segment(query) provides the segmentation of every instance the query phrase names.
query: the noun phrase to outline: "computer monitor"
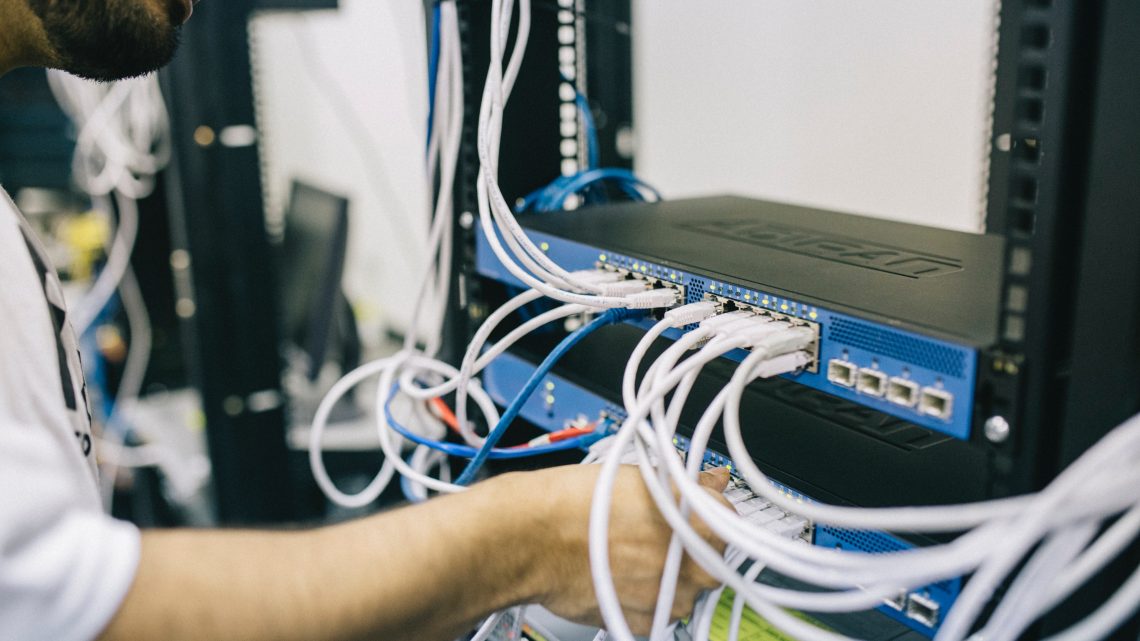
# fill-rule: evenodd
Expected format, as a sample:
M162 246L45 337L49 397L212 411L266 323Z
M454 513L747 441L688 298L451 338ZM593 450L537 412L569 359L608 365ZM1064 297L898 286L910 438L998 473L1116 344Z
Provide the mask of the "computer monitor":
M306 374L309 380L316 380L322 367L330 357L337 358L346 369L353 367L359 360L359 340L351 307L342 291L341 284L347 251L349 202L346 198L297 180L292 183L290 200L285 215L281 257L281 278L283 334L285 340L303 351L307 358Z

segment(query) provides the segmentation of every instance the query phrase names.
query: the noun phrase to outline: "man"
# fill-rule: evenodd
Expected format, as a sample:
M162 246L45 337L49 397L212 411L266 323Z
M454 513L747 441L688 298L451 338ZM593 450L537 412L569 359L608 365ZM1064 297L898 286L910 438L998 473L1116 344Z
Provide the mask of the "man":
M596 466L575 466L493 478L464 493L340 525L303 532L208 531L139 531L102 513L96 489L95 465L80 364L59 284L40 246L6 194L0 193L0 484L7 496L0 500L0 639L61 641L175 639L268 640L454 638L490 612L515 604L539 602L570 618L598 623L588 568L587 521ZM179 27L192 13L192 0L0 0L0 74L18 66L51 66L101 81L141 74L165 64L175 52ZM634 469L625 469L618 480L610 552L621 598L636 630L648 630L669 533ZM685 612L699 589L710 586L710 578L686 560L675 613ZM704 479L711 492L722 491L727 479L720 473Z

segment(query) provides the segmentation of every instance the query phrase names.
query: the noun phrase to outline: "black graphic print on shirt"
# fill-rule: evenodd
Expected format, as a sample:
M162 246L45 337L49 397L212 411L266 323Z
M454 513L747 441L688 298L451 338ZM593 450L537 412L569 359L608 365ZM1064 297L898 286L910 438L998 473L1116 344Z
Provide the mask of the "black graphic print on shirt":
M73 331L66 323L66 309L61 287L54 270L50 268L24 225L19 225L27 247L38 275L53 326L53 334L56 344L62 394L66 406L74 418L75 436L84 456L90 456L92 449L92 439L90 433L90 416L85 387L82 377L82 366ZM76 379L81 384L76 386Z

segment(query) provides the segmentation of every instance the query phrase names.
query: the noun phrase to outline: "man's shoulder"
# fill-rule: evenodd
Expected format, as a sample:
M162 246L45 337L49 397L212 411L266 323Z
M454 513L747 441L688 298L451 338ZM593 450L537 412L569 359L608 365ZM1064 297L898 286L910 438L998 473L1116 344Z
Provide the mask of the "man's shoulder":
M51 431L60 445L78 453L85 461L75 461L82 466L94 470L90 420L77 339L66 321L66 306L59 280L35 234L7 194L0 190L0 324L4 329L0 336L0 420Z

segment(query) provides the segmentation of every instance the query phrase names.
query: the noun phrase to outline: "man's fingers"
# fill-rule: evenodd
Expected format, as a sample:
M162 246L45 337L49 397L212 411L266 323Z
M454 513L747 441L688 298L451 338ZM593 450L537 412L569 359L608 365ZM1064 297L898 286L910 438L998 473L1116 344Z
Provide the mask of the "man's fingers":
M699 483L706 488L719 492L723 492L727 486L730 479L729 471L723 467L719 467L701 472L699 476Z

